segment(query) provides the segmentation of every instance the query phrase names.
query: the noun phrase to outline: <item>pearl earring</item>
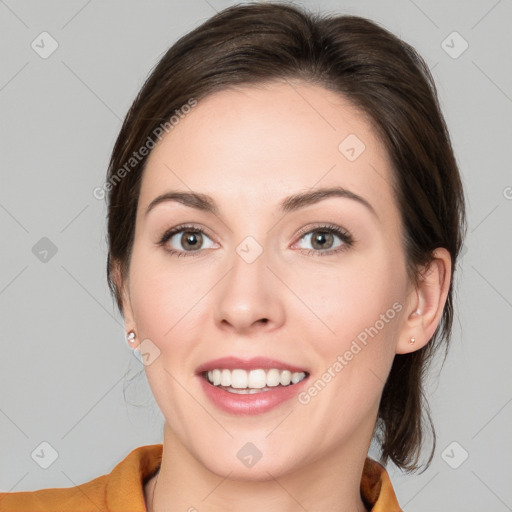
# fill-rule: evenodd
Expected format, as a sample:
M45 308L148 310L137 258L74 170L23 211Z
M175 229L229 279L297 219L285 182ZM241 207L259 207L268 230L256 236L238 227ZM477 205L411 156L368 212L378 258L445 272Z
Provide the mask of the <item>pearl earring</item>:
M411 337L409 341L409 344L413 345L415 342L416 341L414 337Z
M135 341L135 337L136 337L134 330L130 331L129 332L126 337L127 337L127 341L130 343L133 343Z

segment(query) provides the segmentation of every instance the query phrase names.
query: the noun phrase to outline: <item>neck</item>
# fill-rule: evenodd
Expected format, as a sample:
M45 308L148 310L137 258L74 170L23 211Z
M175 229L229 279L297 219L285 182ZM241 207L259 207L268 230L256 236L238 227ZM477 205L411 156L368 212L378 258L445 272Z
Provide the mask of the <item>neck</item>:
M256 505L259 510L271 512L290 512L302 509L310 511L327 510L358 512L366 511L360 496L360 482L365 459L361 454L367 452L366 440L361 444L357 442L351 442L349 447L344 447L332 452L327 456L303 466L295 471L274 477L268 472L268 480L234 480L229 478L229 470L223 475L216 474L199 462L183 445L166 424L164 428L164 436L162 461L159 473L146 486L147 503L149 512L205 511L212 512L231 510L235 501L238 509L254 510Z

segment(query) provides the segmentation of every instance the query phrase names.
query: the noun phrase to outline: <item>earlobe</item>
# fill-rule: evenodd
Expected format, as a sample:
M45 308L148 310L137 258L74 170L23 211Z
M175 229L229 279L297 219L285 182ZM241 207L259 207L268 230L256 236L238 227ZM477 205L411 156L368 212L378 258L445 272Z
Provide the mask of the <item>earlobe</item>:
M412 293L408 306L408 312L396 348L396 354L403 354L415 351L425 346L431 339L441 319L450 287L451 275L451 258L449 252L444 248L439 248L434 251L432 261L423 269L418 278L418 283Z

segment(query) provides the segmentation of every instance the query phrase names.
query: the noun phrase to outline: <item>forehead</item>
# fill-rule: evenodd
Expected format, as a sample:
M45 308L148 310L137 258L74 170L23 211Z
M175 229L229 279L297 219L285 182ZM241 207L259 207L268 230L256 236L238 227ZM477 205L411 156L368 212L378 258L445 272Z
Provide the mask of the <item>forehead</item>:
M204 98L165 135L148 157L142 183L139 207L147 206L154 197L168 190L195 191L211 195L223 203L241 203L254 208L278 202L287 195L308 189L333 186L342 186L368 199L377 210L394 209L392 173L387 150L377 136L368 117L342 96L319 86L296 82L274 83L223 90Z

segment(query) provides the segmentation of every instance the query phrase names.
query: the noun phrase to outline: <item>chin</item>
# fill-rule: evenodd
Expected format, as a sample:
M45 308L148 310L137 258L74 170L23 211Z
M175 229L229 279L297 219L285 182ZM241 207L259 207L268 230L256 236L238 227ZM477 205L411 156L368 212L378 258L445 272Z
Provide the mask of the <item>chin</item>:
M251 482L264 481L268 481L279 478L293 470L293 466L288 466L282 461L275 459L265 461L263 455L262 458L251 466L247 466L236 458L235 464L232 458L221 461L212 465L212 460L202 461L203 465L210 471L220 477L225 478L229 475L230 480Z

